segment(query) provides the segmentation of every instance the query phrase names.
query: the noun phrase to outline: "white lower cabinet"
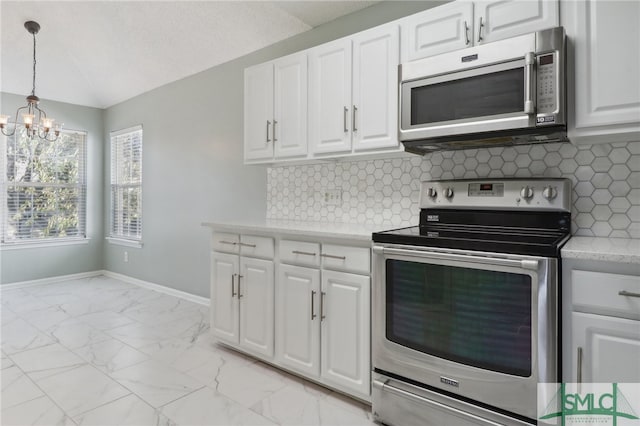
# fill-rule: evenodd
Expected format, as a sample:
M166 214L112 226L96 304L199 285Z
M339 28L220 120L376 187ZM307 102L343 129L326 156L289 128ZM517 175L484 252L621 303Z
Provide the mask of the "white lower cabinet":
M563 298L566 299L563 306L564 335L568 337L564 346L563 381L568 382L603 383L640 382L640 268L629 265L604 262L570 262L563 263Z
M233 254L213 251L211 257L211 329L213 334L222 341L269 360L274 354L274 260L259 259ZM262 251L264 240L273 247L273 240L263 238L255 243L236 243L241 249ZM229 252L236 248L230 244ZM243 236L244 241L253 241Z
M338 386L352 389L362 394L368 394L370 383L370 334L369 329L370 307L370 277L347 273L322 270L321 307L320 317L321 321L321 374L324 379Z

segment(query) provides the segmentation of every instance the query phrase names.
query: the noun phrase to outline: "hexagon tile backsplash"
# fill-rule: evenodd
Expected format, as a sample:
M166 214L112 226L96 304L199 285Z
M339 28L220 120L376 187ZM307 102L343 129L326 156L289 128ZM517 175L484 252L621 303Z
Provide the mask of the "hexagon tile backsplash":
M573 181L572 231L574 235L609 237L627 237L640 238L640 142L575 146L569 143L466 150L434 153L424 157L412 156L391 159L273 167L268 169L267 218L354 223L369 222L400 227L417 224L419 212L419 188L421 180L520 177L566 177ZM341 191L342 198L326 201L326 191Z

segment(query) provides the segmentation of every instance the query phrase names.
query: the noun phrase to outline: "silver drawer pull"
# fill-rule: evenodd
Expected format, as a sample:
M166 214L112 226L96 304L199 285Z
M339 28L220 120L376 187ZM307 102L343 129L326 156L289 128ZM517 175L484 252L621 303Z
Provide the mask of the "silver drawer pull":
M314 320L317 316L315 313L314 300L316 292L312 290L311 293L311 320Z
M300 251L296 250L292 250L292 254L303 255L312 256L316 256L316 253Z
M582 383L582 370L583 356L583 352L582 347L578 347L577 350L577 383L580 384Z
M341 260L346 260L346 256L341 256L326 254L322 253L324 254L319 255L322 257Z
M233 242L222 240L218 242L221 244L232 245L236 245L239 243Z
M634 297L640 298L640 293L636 293L627 291L626 290L622 290L617 293L621 296Z
M242 242L238 244L241 246L255 248L257 247L256 244L253 244L243 243Z

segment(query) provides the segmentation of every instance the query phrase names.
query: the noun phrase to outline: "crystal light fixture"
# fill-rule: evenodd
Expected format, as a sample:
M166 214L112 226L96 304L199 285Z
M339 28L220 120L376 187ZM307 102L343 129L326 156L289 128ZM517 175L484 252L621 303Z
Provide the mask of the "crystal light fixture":
M32 138L36 136L42 139L53 141L57 139L61 130L61 123L54 123L55 119L47 117L46 112L38 106L40 100L35 94L36 68L36 35L40 29L40 25L34 21L28 21L23 24L28 32L33 35L33 80L32 91L30 95L26 97L27 105L17 109L13 123L13 130L9 131L9 115L0 115L0 129L5 136L12 136L15 132L18 126L18 121L20 114L22 119L22 124L26 131L28 136Z

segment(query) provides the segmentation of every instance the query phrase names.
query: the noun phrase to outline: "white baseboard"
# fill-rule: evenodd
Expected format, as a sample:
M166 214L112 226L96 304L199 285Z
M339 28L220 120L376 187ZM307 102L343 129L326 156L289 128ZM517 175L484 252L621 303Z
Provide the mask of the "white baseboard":
M165 286L137 279L126 275L105 270L97 270L88 272L59 276L51 277L40 279L0 285L0 290L11 290L36 286L51 284L78 279L89 278L100 276L104 276L116 279L141 287L176 297L205 306L209 306L210 302L209 298L199 296L178 290Z
M0 290L10 290L29 287L51 284L60 282L73 280L78 279L89 278L103 275L105 271L99 270L93 271L59 276L49 277L41 279L32 280L12 283L8 284L0 285Z
M210 299L205 297L195 295L158 284L145 281L122 274L104 270L100 273L105 276L123 281L135 285L162 293L180 298L189 301L206 306L210 306Z

